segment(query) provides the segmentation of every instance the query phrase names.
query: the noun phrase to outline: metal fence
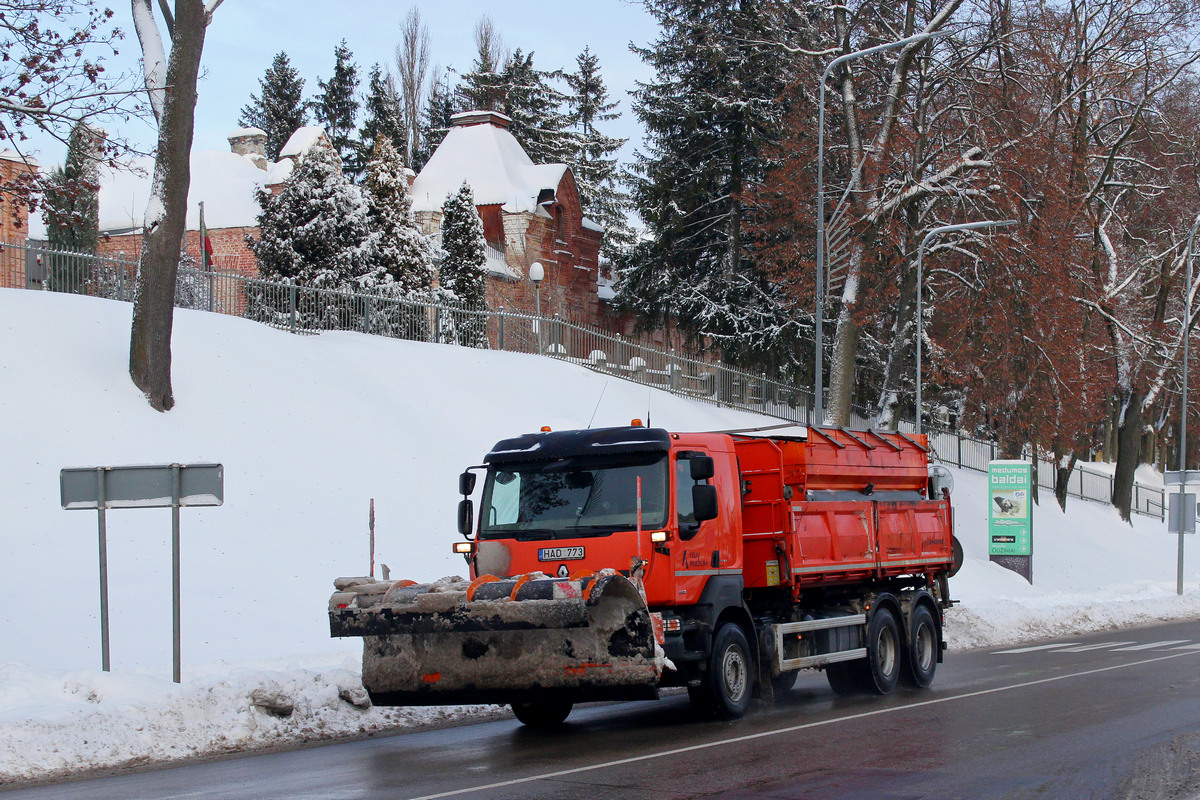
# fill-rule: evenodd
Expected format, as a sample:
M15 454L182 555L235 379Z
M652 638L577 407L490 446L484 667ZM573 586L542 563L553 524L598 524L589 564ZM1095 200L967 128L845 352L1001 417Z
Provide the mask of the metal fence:
M686 355L651 344L646 338L610 333L556 316L544 317L502 309L466 308L432 296L424 299L339 291L180 266L175 305L248 318L298 334L346 330L403 339L544 355L569 361L603 373L712 404L753 411L803 425L813 425L812 392L761 373L747 372L695 354ZM126 301L132 300L137 265L125 259L61 251L31 243L0 243L0 288L26 288L77 293ZM931 451L942 462L985 473L997 455L995 443L970 437L952 430L927 430ZM1087 500L1110 502L1113 477L1077 466L1069 478L1068 495ZM1133 509L1136 513L1164 518L1163 489L1135 483ZM1037 458L1038 487L1052 492L1056 474L1052 460ZM865 430L874 423L861 413L851 413L851 427ZM915 426L903 420L898 428L910 433Z

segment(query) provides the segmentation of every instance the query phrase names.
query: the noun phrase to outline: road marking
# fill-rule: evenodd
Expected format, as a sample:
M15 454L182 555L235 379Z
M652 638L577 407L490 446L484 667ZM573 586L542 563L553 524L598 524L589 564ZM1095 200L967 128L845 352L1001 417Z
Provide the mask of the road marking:
M1184 645L1179 647L1171 648L1175 650L1195 651L1200 650L1200 644L1191 644L1189 645Z
M833 724L917 709L960 700L968 699L1124 669L1200 654L1200 644L1184 651L1122 664L1112 665L1004 686L933 699L901 706L880 709L741 736L649 754L519 778L413 798L410 800L436 800L530 783L632 764L693 753L731 744L735 744L822 727Z
M1056 643L1036 646L1030 646L1006 650L994 651L993 654L1020 654L1030 652L1048 650L1066 647L1074 646L1078 643Z
M1086 645L1066 648L1055 651L1057 653L1079 653L1108 648L1114 648L1134 643L1130 641L1121 641L1113 642L1109 641L1090 645Z
M1187 643L1190 640L1165 640L1162 641L1127 647L1122 647L1114 648L1114 652L1123 652L1138 651L1164 647ZM1177 650L1182 648L1173 648Z

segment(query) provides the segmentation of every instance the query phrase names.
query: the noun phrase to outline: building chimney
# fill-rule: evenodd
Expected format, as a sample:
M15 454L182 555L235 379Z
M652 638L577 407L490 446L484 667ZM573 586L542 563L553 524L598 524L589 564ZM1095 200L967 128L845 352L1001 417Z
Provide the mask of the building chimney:
M512 118L502 113L488 110L474 110L455 114L450 117L451 126L465 127L482 124L490 124L502 128L508 128L512 122Z
M228 137L232 153L245 157L260 169L266 170L268 166L265 149L266 145L266 132L258 128L244 128L233 131Z

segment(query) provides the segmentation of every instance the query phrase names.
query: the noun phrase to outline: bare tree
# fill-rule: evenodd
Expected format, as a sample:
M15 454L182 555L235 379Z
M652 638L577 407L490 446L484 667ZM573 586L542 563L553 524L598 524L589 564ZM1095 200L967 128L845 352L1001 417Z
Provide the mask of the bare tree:
M96 6L93 0L0 0L0 139L6 147L24 155L31 135L41 133L69 146L70 134L80 126L99 128L109 120L126 119L139 113L138 88L132 73L109 75L104 64L107 55L115 55L123 33L112 25L113 11ZM35 174L22 172L16 179L0 182L0 192L28 204L42 188ZM126 151L130 145L120 137L111 137L91 155L97 159Z
M156 410L167 411L175 405L171 385L171 338L176 280L182 242L186 227L186 204L190 181L190 153L193 139L196 84L206 28L220 0L176 0L173 11L167 0L158 0L171 43L169 59L155 18L151 0L132 0L132 13L142 49L146 88L159 129L150 198L145 216L140 263L134 299L129 368L132 380Z
M401 26L401 39L395 50L395 60L400 82L403 121L406 133L406 149L402 156L405 164L412 165L414 155L421 147L421 118L428 92L430 61L430 38L427 26L422 23L418 9L414 6L409 12Z

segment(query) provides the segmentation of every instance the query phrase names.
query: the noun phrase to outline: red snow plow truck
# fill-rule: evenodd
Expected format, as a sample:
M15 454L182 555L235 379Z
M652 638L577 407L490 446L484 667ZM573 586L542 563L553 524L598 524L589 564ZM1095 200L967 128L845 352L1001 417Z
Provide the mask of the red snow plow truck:
M561 723L577 701L656 698L662 687L685 686L694 705L718 717L738 717L756 697L790 686L798 669L823 669L836 693L890 693L900 681L928 687L943 656L943 610L949 606L948 579L955 567L949 473L931 467L923 435L810 427L791 437L727 433L675 433L636 424L627 427L535 433L499 441L483 461L460 476L459 530L467 540L453 545L469 564L470 579L445 579L434 584L340 577L328 608L333 637L363 636L363 683L378 705L508 703L526 725ZM473 500L477 471L485 472L477 520Z

